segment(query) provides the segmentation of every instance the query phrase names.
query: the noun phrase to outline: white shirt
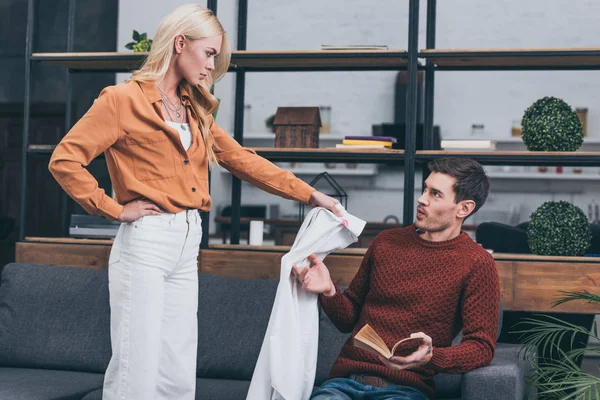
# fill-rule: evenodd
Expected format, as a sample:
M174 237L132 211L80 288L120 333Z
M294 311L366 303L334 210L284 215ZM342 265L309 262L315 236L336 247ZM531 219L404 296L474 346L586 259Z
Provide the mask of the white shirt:
M184 148L187 151L191 145L192 139L189 123L181 123L169 121L165 121L169 126L177 130L180 136L180 139Z
M318 299L317 294L304 290L291 271L293 263L301 268L311 264L306 258L313 253L323 259L331 252L346 247L357 240L367 222L348 214L342 206L337 205L343 215L341 219L325 208L315 208L308 213L289 252L282 257L280 279L270 319L246 400L308 400L313 390L316 371L319 329Z

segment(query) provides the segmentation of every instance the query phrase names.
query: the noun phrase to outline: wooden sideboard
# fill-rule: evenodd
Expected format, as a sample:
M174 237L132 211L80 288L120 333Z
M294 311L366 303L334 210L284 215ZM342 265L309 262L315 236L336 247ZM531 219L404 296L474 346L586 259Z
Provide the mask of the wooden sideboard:
M552 303L560 291L571 291L586 290L593 293L600 293L600 259L587 257L552 257L512 254L494 254L500 280L502 302L506 310L523 311L585 313L600 314L600 306L579 301L574 301L552 308ZM279 279L280 259L289 250L288 246L215 245L199 252L198 267L200 271L212 274L248 279ZM92 268L107 268L112 240L102 240L28 238L28 241L16 243L16 262ZM356 273L365 252L366 248L350 248L328 255L326 262L333 278L338 284L347 285Z

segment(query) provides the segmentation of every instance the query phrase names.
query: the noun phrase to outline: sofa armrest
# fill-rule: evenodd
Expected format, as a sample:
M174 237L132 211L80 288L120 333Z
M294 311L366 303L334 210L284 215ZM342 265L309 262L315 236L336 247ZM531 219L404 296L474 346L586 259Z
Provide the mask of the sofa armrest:
M481 399L492 400L520 400L524 398L526 387L525 377L529 372L529 365L527 361L523 360L519 353L521 346L517 345L502 344L498 344L497 350L495 356L490 365L469 372L463 375L461 389L462 399L471 400L477 400Z

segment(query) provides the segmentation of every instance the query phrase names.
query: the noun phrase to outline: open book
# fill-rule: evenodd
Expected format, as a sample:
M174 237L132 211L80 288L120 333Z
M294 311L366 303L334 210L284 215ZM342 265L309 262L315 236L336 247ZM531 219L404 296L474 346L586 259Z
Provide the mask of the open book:
M354 346L361 349L372 353L379 356L380 355L389 360L392 356L406 356L417 350L422 343L422 338L406 338L399 341L395 344L391 350L387 346L383 340L368 323L354 336Z

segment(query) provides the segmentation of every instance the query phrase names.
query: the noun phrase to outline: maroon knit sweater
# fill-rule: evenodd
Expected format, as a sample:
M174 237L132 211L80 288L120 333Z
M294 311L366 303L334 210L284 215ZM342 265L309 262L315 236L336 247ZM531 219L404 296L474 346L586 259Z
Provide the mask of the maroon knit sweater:
M434 397L435 391L433 377L436 372L464 373L490 363L495 349L499 307L499 280L493 257L464 232L454 239L442 242L433 242L422 239L413 225L405 228L385 231L378 235L369 248L356 275L349 286L342 294L337 287L337 293L331 297L319 296L322 307L336 327L342 332L352 332L353 337L367 322L391 348L395 342L416 332L423 332L432 338L434 348L431 362L419 368L399 371L388 368L376 356L355 347L351 337L344 345L330 373L330 378L347 377L351 374L360 374L380 376L396 384L416 387L430 397ZM463 341L458 345L451 347L451 342L462 329Z

